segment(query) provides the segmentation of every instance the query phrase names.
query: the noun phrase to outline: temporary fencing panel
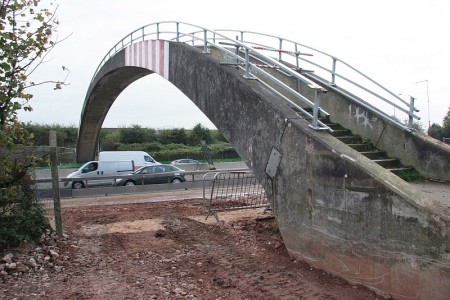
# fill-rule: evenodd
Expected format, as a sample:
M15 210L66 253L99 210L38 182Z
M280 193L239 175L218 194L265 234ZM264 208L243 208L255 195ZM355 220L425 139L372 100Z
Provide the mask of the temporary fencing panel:
M268 200L263 187L254 176L252 172L246 171L231 171L229 172L215 172L205 174L203 186L203 204L204 212L207 213L207 219L211 214L219 221L217 212L223 211L236 210L251 208L257 208L264 207L269 208L270 204Z

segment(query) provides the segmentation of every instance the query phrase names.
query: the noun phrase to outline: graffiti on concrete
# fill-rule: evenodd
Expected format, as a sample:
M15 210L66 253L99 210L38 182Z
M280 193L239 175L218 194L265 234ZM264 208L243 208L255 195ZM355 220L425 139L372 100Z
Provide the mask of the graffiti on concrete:
M371 122L374 122L378 119L375 117L370 118L368 115L368 112L358 106L353 107L351 104L348 107L349 114L349 118L352 119L352 118L356 119L356 123L361 124L366 130L368 126L370 128L368 129L373 129L373 126Z

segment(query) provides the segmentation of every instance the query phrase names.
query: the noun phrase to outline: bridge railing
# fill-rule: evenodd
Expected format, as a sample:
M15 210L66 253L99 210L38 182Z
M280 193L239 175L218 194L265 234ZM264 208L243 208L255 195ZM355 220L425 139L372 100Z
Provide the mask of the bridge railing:
M272 59L260 53L255 49L249 47L243 43L232 39L208 29L186 23L168 21L149 24L137 29L126 36L110 49L104 57L98 66L91 81L92 83L100 69L110 58L123 49L134 43L152 38L187 43L193 46L202 47L205 53L209 53L209 49L213 47L222 51L227 55L237 60L236 66L245 72L244 77L250 79L257 79L268 88L276 93L290 105L312 120L311 127L317 130L332 130L319 120L319 116L329 115L324 110L320 108L319 102L321 93L326 92L321 86L297 72L289 68L282 63ZM289 87L250 61L250 55L257 57L264 61L271 61L272 64L306 84L315 91L314 95L314 99L309 99ZM239 52L235 53L227 48L213 42L219 39L240 48ZM312 114L307 111L284 95L286 93L291 94L306 106L311 108L313 112ZM260 77L261 73L266 79L265 81ZM267 83L267 77L272 84ZM243 51L246 55L240 55Z
M102 66L114 55L131 44L148 39L160 39L185 43L202 48L204 53L209 53L211 47L222 51L228 59L222 65L233 65L242 70L245 78L256 79L306 116L312 120L311 128L331 130L328 126L319 121L318 117L328 115L320 106L320 95L327 91L314 82L319 82L328 88L344 94L351 100L380 117L405 130L412 130L414 119L420 119L415 113L414 101L413 97L407 102L377 82L342 60L314 48L290 40L275 36L254 32L222 29L218 30L211 30L188 23L172 21L166 21L149 24L136 29L122 39L108 51L95 71L92 81ZM295 78L304 83L314 91L314 99L308 99L264 70L269 67L277 69L287 75ZM402 115L406 120L404 125L396 116L396 112ZM302 106L291 100L292 96L300 102ZM312 108L312 115L302 107ZM394 116L387 113L393 108ZM296 68L288 67L286 63L296 66ZM271 57L275 53L277 57Z
M391 122L403 129L410 130L412 129L414 119L420 120L419 116L414 113L418 111L414 106L414 98L410 97L409 101L405 101L398 94L391 91L376 81L344 61L334 56L309 46L284 38L255 32L224 29L220 29L214 31L226 35L233 35L240 40L254 48L277 56L277 60L284 61L296 66L300 70L304 70L307 77L312 78L321 83L329 89L335 90L344 94L353 101L378 115L378 116ZM396 114L400 114L400 119L397 119ZM359 100L364 98L364 103ZM393 112L394 118L389 112ZM407 121L402 123L402 119Z
M326 90L296 70L289 67L282 63L262 54L256 49L252 48L238 40L234 40L215 32L211 32L206 30L177 35L176 41L187 43L193 46L199 47L203 47L205 53L210 53L210 48L214 47L215 49L223 52L226 60L220 64L237 67L244 72L244 77L248 79L255 79L264 85L287 103L297 111L301 112L305 117L312 120L311 127L316 130L325 130L332 131L330 128L319 120L319 116L328 116L329 114L320 107L320 97L321 93L326 93ZM309 99L296 90L290 87L265 70L267 67L271 68L275 68L304 83L314 91L314 99ZM312 109L312 114L303 108L303 107ZM295 100L303 105L299 105Z

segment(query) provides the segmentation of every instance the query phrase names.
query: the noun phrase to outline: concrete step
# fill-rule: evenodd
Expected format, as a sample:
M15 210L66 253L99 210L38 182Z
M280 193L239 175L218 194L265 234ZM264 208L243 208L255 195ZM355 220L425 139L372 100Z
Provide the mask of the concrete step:
M390 168L386 169L388 170L394 173L394 174L398 174L398 173L407 171L411 171L414 169L411 167L399 167L395 168Z
M387 169L397 169L402 167L398 159L389 158L386 158L382 159L373 159L374 162Z
M319 118L318 120L320 121L331 128L331 129L336 130L348 130L339 124L335 123L333 123L328 117L326 118Z
M351 131L343 127L339 124L331 122L328 118L320 118L320 121L331 128L333 131L332 135L338 139L362 154L376 163L395 174L413 170L413 168L407 167L402 166L399 160L397 159L387 157L385 152L377 149L370 143L364 143L362 139L359 135L355 135L351 133Z
M336 137L340 137L347 136L351 135L351 131L346 129L335 129L331 128L333 129L332 136Z
M371 151L365 151L359 152L368 158L371 159L378 159L387 158L386 155L387 154L383 151L378 150L375 150Z
M357 143L353 144L351 143L346 145L350 146L357 151L360 152L366 152L371 151L373 150L373 146L369 144L365 143Z
M339 136L336 138L343 142L347 144L355 144L362 143L362 140L360 136L356 135L348 135L344 136Z

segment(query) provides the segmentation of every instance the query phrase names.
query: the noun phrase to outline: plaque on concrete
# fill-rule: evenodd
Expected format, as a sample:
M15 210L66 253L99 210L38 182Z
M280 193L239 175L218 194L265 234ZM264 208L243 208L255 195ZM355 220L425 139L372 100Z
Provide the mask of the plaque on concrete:
M269 160L267 164L265 172L271 179L274 179L275 176L282 157L278 150L274 148L272 148L272 149Z

